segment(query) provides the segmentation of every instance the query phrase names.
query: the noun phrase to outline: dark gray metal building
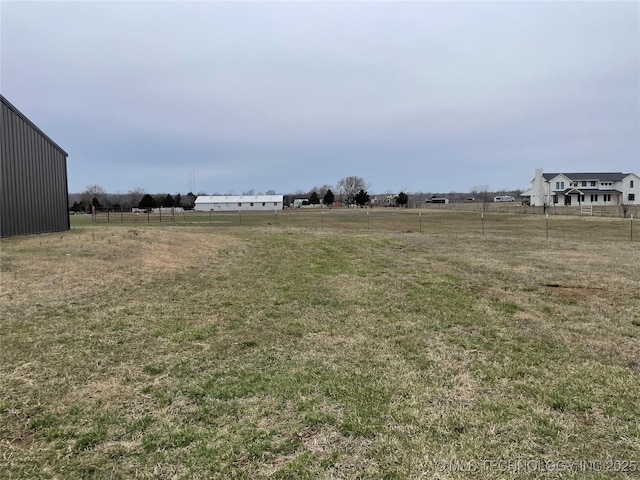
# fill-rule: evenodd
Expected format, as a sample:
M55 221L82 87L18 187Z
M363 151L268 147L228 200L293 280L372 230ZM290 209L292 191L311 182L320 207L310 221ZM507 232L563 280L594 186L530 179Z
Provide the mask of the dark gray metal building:
M0 95L2 112L0 155L1 172L0 211L1 237L70 230L66 160L68 154L7 100L4 96Z

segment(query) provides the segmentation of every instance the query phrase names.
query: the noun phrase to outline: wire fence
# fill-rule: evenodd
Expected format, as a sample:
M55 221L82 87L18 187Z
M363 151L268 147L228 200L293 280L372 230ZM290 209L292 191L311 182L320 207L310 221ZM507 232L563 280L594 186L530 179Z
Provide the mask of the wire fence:
M471 211L491 213L506 213L511 214L534 215L546 214L553 215L581 216L585 215L601 217L625 218L633 214L634 218L638 218L638 214L640 211L640 205L597 205L589 204L567 205L551 205L546 207L538 206L531 206L513 202L489 202L485 203L481 202L460 202L462 203L438 204L429 205L429 209L460 211Z
M165 225L215 227L257 227L325 229L329 231L372 232L378 231L435 234L475 234L485 236L528 237L576 239L580 238L598 241L640 240L640 228L635 213L630 213L627 218L617 216L573 215L555 215L551 212L525 215L519 212L481 211L437 207L425 209L403 209L391 208L357 209L342 208L332 209L295 209L291 210L207 212L165 210L153 212L95 211L90 217L93 224Z

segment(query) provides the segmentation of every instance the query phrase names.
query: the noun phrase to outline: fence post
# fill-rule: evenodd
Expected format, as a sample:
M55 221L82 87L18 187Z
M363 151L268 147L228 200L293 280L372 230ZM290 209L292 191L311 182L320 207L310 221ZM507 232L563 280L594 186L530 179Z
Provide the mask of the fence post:
M482 233L483 237L485 235L484 220L484 213L481 213L481 221L482 229Z
M275 223L276 226L278 226L278 218L277 211L278 210L274 209Z
M324 226L324 207L321 211L321 227L323 230Z
M422 232L422 212L419 212L419 230L421 234Z
M238 212L239 216L239 224L242 225L242 222L241 211L239 208Z
M369 215L369 211L366 211L367 223L367 229L370 230L370 224Z
M546 238L548 241L549 235L549 215L550 214L546 213L545 222L545 226Z
M634 217L633 214L631 214L630 219L630 240L633 241L633 221Z

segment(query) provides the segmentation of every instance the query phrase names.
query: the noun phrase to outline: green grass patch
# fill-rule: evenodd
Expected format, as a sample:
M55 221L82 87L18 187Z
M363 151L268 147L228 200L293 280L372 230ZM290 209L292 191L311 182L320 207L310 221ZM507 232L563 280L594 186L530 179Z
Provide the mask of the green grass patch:
M472 212L434 212L423 215L423 234L406 226L404 215L370 215L370 230L359 215L326 214L322 229L316 212L303 216L283 214L276 225L260 225L267 217L243 215L243 224L214 223L203 217L201 224L81 224L69 233L2 239L2 318L0 322L0 449L0 470L5 478L433 478L500 478L501 471L435 472L434 462L529 459L578 461L633 460L639 457L640 331L638 327L640 262L635 242L580 240L580 234L548 242L527 233L529 219L515 232L516 219L503 216L498 225L513 236L482 236ZM555 473L535 471L517 478L556 478ZM572 472L565 478L583 478L581 472Z

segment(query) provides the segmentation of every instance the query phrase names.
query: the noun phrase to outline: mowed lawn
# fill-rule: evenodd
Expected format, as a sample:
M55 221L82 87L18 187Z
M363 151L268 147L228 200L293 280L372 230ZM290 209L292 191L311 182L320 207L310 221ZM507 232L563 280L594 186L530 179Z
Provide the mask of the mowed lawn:
M481 235L476 218L465 233L394 232L278 226L84 225L67 232L1 240L0 351L0 478L496 478L638 478L640 474L640 250L638 241L576 235L546 240L541 225L533 237L524 230Z

